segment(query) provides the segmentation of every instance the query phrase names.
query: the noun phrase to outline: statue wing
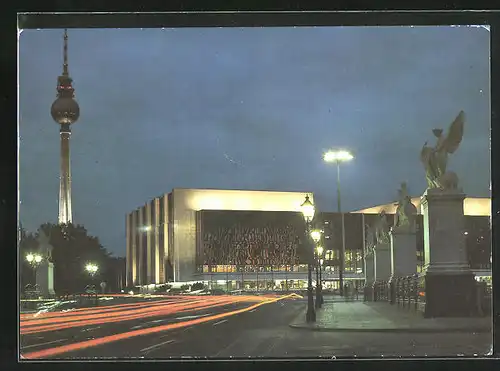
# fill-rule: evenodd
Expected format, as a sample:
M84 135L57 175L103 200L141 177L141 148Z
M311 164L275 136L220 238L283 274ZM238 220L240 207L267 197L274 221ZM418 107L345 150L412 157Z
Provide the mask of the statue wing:
M464 112L460 110L460 112L453 122L451 124L448 130L448 133L446 137L443 141L441 147L443 149L448 153L451 154L455 152L459 146L462 140L464 130L465 116Z
M420 160L424 165L426 169L428 166L429 160L433 150L432 148L426 145L425 144L422 148L420 155Z

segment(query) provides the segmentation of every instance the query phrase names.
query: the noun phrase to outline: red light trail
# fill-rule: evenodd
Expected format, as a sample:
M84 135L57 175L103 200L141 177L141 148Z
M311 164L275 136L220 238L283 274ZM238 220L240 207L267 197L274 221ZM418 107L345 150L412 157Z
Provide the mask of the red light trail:
M248 296L220 296L218 297L192 297L176 301L168 300L153 302L126 304L106 307L97 309L93 308L69 312L55 313L50 313L50 316L44 316L41 318L30 318L26 320L21 320L20 329L21 335L43 332L53 331L77 327L81 327L99 324L113 323L185 312L187 311L207 309L244 302L267 301L270 297Z
M287 298L295 298L299 296L293 294L274 298L264 297L252 297L254 302L257 298L261 301L245 308L196 319L142 329L106 336L99 338L61 346L23 354L23 357L27 359L35 359L48 357L73 351L80 350L134 337L156 333L184 327L211 321L218 319L227 317L252 310L266 304L272 303Z

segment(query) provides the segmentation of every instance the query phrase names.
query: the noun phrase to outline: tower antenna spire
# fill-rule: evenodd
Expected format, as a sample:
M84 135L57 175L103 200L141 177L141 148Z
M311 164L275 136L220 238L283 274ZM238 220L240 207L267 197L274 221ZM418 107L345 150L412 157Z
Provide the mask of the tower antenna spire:
M63 76L69 76L68 67L68 57L67 53L68 45L68 40L67 29L65 29L64 32L64 37L63 56Z

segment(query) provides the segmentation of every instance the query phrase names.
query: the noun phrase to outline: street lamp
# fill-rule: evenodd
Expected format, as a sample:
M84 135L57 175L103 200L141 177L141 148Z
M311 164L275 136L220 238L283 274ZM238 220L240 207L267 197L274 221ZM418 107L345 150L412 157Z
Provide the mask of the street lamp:
M26 259L30 265L31 265L36 268L37 265L43 260L41 255L29 253L26 257Z
M316 322L316 315L314 307L313 291L312 282L312 263L311 259L314 254L314 251L307 251L308 269L308 286L307 290L308 298L308 302L306 316L306 323ZM310 235L310 224L313 218L315 213L315 209L313 204L310 200L307 194L305 200L301 206L301 210L303 215L306 222L306 235L307 241L309 241Z
M340 295L344 296L343 278L344 274L345 247L345 228L344 215L341 210L341 201L340 178L340 163L352 160L354 157L351 153L345 150L332 150L325 153L323 157L325 162L336 162L337 166L337 205L338 211L341 215L342 234L342 245L340 257L339 277Z
M321 296L321 286L319 268L320 270L319 264L320 254L319 256L318 249L318 245L321 239L321 231L319 230L312 230L310 234L312 239L315 243L315 252L316 282L316 308L321 308L322 303Z
M36 286L36 273L38 265L40 264L43 259L41 255L37 254L29 253L26 255L26 259L31 266L33 270L35 278L35 288Z
M87 263L85 267L85 270L90 274L91 278L92 282L94 277L98 270L98 266L96 264L92 263ZM94 290L95 296L95 300L94 304L97 306L98 304L97 289L93 283L92 285L88 286L86 286L90 288L90 290ZM93 291L87 291L89 294Z
M88 263L85 267L86 271L91 275L92 278L96 274L98 270L98 266L97 265L92 263Z
M324 302L322 291L322 275L323 255L323 247L319 245L318 245L316 249L318 258L318 262L319 280L319 290L318 288L319 294L319 298L320 302L319 306L321 309L321 307Z

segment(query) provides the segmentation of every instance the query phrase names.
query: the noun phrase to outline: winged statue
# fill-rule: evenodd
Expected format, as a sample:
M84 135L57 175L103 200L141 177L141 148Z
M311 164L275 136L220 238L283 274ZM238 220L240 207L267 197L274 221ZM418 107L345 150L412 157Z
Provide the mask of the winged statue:
M429 189L435 188L444 190L455 189L458 187L458 176L453 172L447 172L448 155L453 153L458 149L463 137L465 118L465 113L461 111L449 127L447 135L444 137L442 129L433 129L433 133L437 139L436 145L432 147L427 146L427 141L423 146L421 151L420 158L424 166L426 173L426 177Z
M376 238L375 231L374 227L367 224L365 226L365 253L367 254L372 251L376 243Z
M389 224L388 224L386 212L383 209L378 215L378 219L374 225L375 229L375 234L376 242L380 244L388 243L389 241Z
M406 182L403 182L398 192L399 198L395 215L394 220L394 227L407 227L411 231L415 230L416 222L416 216L418 212L416 206L412 203L411 198L408 193L407 186Z

